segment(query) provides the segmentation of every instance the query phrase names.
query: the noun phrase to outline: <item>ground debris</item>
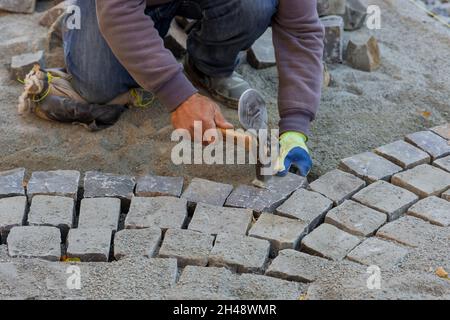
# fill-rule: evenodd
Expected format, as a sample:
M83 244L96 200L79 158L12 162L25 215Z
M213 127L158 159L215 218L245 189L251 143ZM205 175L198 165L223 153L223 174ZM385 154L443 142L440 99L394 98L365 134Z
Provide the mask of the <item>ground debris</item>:
M443 268L442 267L438 267L435 272L438 277L442 278L449 279L449 275L447 271Z

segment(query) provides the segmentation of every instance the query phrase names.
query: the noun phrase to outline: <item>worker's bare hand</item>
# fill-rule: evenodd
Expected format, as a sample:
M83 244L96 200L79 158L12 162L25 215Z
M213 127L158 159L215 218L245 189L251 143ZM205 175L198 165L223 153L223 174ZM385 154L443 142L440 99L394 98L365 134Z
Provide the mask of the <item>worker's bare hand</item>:
M195 137L201 139L206 130L219 128L226 129L232 129L233 125L226 120L222 114L218 105L209 98L199 94L194 94L174 111L171 118L173 127L176 129L185 129L189 131L192 137L194 137L194 122L198 121L202 123L202 137Z

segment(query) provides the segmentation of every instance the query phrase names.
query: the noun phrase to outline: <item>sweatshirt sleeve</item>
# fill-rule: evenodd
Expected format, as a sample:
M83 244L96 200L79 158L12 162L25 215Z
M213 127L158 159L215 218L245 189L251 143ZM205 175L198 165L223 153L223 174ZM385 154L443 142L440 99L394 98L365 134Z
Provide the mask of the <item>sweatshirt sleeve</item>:
M97 15L100 31L116 57L141 87L155 94L163 105L172 113L181 103L197 92L197 91L183 73L181 67L169 50L165 49L163 42L157 31L151 18L145 14L146 0L96 0Z
M273 20L273 33L279 76L279 95L278 99L280 115L280 133L288 131L298 131L310 135L310 122L314 119L319 107L323 77L323 67L322 62L324 29L317 12L317 0L279 0L279 6L278 11Z

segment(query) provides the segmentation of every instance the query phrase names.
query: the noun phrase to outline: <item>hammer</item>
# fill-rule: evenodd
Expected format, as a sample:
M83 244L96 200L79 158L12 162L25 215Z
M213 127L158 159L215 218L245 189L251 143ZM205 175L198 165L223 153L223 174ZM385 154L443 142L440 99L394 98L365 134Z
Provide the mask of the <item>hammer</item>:
M267 183L271 176L264 174L263 170L270 167L271 163L264 165L260 159L261 151L266 158L270 157L271 148L270 147L270 138L268 133L259 135L261 130L268 130L268 117L266 104L261 94L257 91L253 89L249 89L243 93L240 99L238 107L239 120L243 128L251 132L245 134L232 130L225 130L221 129L222 135L230 140L236 141L244 141L245 150L252 152L256 151L256 173L255 178L252 184L257 187L262 188L266 188Z

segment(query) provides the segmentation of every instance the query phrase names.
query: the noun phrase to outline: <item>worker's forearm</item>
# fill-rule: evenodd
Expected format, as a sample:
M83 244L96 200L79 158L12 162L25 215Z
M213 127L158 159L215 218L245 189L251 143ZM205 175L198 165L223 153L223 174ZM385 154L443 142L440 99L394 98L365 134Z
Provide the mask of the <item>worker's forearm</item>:
M146 2L139 0L97 0L96 2L99 25L102 34L117 58L142 88L155 93L161 102L171 112L197 91L184 75L181 66L168 50L164 48L163 41L154 27L152 20L145 13Z
M280 0L278 12L274 19L273 25L274 43L276 51L280 82L279 94L280 124L281 133L288 131L298 131L309 135L310 122L314 119L318 109L320 101L323 72L322 68L323 44L324 30L317 13L317 0Z

